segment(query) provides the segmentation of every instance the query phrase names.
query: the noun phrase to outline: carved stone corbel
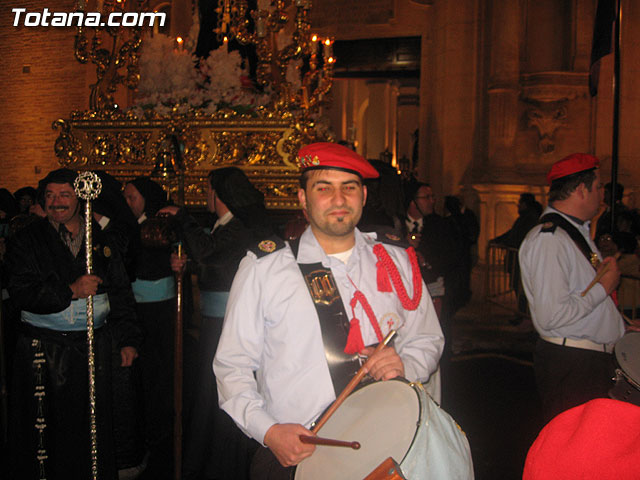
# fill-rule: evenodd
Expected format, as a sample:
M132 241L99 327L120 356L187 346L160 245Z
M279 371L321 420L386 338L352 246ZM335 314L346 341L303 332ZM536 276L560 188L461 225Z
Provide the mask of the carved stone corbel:
M539 135L538 146L541 153L546 154L552 153L555 149L555 134L559 127L566 126L567 112L566 100L555 102L536 102L530 100L526 102L530 105L526 110L527 128L535 128Z

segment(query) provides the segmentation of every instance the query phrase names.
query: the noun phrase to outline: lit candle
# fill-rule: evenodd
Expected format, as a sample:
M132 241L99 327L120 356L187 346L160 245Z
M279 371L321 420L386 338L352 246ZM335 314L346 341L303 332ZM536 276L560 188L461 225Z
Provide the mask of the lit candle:
M263 38L266 36L266 27L265 20L264 16L260 15L257 19L256 26L256 32L258 36L258 37Z
M328 59L332 57L332 44L331 40L327 38L328 39L325 39L323 43L324 47L324 56L327 60Z
M178 46L178 50L181 51L183 50L183 45L184 41L182 37L180 36L179 35L176 39L177 44Z

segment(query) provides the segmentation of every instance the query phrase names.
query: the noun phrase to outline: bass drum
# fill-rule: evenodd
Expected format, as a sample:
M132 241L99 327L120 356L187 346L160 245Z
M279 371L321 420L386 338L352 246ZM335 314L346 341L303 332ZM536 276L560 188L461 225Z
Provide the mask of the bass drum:
M430 398L421 384L396 379L367 385L352 393L318 432L319 436L340 440L360 442L361 446L359 450L341 447L317 446L314 454L301 462L295 472L295 480L347 480L363 479L372 472L388 457L392 457L400 466L404 477L413 480L457 479L465 480L474 478L471 455L467 438L455 421Z
M632 403L640 406L640 332L632 332L624 335L616 344L614 350L617 364L615 384L608 394L615 399Z

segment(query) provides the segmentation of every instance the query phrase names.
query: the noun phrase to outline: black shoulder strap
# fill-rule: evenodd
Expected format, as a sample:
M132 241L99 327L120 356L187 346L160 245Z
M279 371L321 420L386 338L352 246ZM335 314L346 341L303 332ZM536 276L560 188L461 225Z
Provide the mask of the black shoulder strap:
M377 240L382 243L398 246L402 248L407 249L410 245L406 239L396 230L391 227L381 227L376 230Z
M562 216L556 213L548 213L539 218L539 223L543 225L542 232L554 232L557 226L566 231L567 233L587 259L591 265L595 267L592 259L597 257L580 231L566 219Z
M358 355L348 355L343 351L347 341L349 329L349 321L336 283L330 268L325 268L322 263L304 264L297 262L300 238L288 241L293 253L317 312L319 320L325 354L336 396L340 394L351 379L357 372L360 366Z
M255 244L250 246L249 249L251 251L259 258L263 257L286 246L285 242L279 237L275 235L262 240Z

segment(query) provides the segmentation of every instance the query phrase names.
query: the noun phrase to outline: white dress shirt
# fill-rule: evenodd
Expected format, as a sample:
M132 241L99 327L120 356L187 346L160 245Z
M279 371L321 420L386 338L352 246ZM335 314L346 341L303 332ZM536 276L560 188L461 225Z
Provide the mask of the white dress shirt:
M231 289L222 334L213 365L218 384L220 406L228 413L245 433L262 443L268 429L275 423L298 423L308 427L336 397L327 364L317 313L291 248L287 247L260 258L251 252L242 260ZM298 258L299 263L319 263L331 268L349 319L353 317L349 303L355 291L354 284L364 293L377 317L383 336L393 327L399 330L394 345L404 364L405 376L410 381L426 381L436 371L443 347L444 340L432 302L423 283L421 302L415 311L405 310L395 292L378 293L376 279L376 257L371 249L377 242L375 233L355 232L355 247L346 264L325 254L309 227L300 239ZM411 268L406 252L402 248L384 245L398 268L409 296L413 295ZM378 340L363 307L358 303L356 309L365 345L376 344Z
M563 337L575 339L587 339L600 344L613 344L624 334L624 324L615 304L599 282L583 298L581 294L595 276L595 270L564 229L557 227L554 232L542 232L543 225L537 225L528 233L519 250L519 256L523 286L529 302L533 323L539 335L549 337ZM581 225L570 217L548 206L543 213L558 213L574 225L584 237L593 251L601 258L600 253L589 235L589 221Z

